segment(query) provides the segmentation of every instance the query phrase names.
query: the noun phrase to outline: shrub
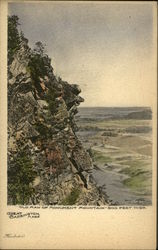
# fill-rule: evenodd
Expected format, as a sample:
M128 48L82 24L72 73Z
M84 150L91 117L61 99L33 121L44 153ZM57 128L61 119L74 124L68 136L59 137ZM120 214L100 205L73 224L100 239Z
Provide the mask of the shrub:
M29 200L32 196L34 192L34 190L31 184L36 176L36 172L33 169L33 164L31 160L26 154L25 152L20 152L14 159L12 163L11 162L8 168L8 194L9 200L12 200L13 205L20 204L28 204Z
M48 103L48 108L52 115L53 114L56 112L57 107L57 103L55 99L57 96L56 90L52 88L49 88L49 90L47 94L46 95L46 100Z
M39 135L45 135L47 131L46 130L46 126L39 122L38 121L35 125L35 129L41 134Z
M64 205L72 205L76 204L77 200L78 199L81 192L79 188L73 188L70 194L66 197L62 203Z
M45 47L40 41L35 44L36 45L34 50L32 52L31 50L30 58L27 69L30 72L32 80L33 80L34 85L40 94L43 91L41 87L39 77L44 78L44 77L49 75L49 73L52 69L51 63L51 59L44 53L45 51Z

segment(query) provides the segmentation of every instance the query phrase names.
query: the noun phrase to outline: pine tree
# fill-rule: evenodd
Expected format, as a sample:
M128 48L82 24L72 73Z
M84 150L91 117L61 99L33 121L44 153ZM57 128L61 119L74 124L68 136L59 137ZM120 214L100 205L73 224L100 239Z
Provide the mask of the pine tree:
M20 25L18 21L19 21L19 20L18 16L14 15L13 16L9 16L8 19L8 64L10 64L12 62L14 53L20 48L20 37L18 29L18 25Z

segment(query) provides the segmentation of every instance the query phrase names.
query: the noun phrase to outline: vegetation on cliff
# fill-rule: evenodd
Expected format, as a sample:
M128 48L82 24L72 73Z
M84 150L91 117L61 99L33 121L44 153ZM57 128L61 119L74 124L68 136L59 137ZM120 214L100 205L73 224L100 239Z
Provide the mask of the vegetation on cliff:
M15 53L20 47L20 36L18 31L19 19L16 15L12 15L14 16L9 16L8 19L8 62L10 65L11 61L12 63L13 57Z
M24 204L28 203L30 198L33 194L34 190L31 184L33 181L36 175L36 173L33 169L33 165L32 161L25 152L20 151L16 156L17 157L11 161L13 162L10 162L10 166L8 169L8 194L11 198L12 196L13 204L13 205L18 204Z
M98 205L107 203L104 199L89 177L89 171L93 168L91 159L89 155L84 149L75 132L77 128L74 117L77 112L77 106L84 100L78 95L81 91L78 85L74 84L70 84L55 76L51 64L51 60L45 52L45 47L41 42L37 42L34 49L29 48L28 40L23 33L18 31L19 20L17 16L10 16L8 19L8 204L48 204L52 205L59 204L83 204L81 205L93 204Z

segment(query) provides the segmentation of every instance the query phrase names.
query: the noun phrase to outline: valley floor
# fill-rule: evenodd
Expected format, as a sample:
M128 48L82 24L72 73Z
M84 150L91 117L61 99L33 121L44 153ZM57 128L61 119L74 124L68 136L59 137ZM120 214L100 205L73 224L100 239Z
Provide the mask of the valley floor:
M127 119L113 120L101 120L89 121L82 119L78 119L78 125L80 129L78 135L84 146L88 151L92 158L95 167L92 174L96 182L108 196L111 204L122 205L151 205L152 201L152 143L151 120L136 120L132 119L128 120Z

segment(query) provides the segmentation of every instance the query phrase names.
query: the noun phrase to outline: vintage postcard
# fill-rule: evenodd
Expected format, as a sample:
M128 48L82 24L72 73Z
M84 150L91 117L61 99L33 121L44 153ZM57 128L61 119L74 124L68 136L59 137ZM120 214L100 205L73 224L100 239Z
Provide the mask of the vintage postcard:
M157 95L157 14L157 6L155 2L101 1L1 1L1 83L0 88L1 105L0 109L1 119L1 211L0 215L1 223L1 234L0 245L1 249L156 249L156 175Z

